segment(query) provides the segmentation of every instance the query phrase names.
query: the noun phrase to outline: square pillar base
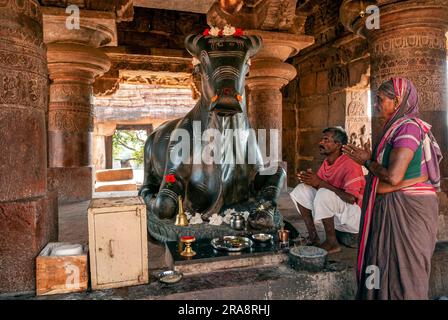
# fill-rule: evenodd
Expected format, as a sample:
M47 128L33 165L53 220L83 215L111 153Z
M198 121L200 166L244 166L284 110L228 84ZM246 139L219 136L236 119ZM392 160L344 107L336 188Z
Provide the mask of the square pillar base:
M29 199L0 203L0 294L9 293L29 292L35 290L35 259L46 244L51 241L57 241L58 235L58 214L57 193L51 192L45 196Z

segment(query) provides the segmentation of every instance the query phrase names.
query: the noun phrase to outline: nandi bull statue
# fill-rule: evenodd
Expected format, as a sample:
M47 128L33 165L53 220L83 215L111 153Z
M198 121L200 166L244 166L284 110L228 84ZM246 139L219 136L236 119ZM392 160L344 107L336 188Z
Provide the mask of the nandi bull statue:
M186 211L194 213L199 212L205 222L215 213L221 213L227 208L239 207L250 212L248 220L251 229L262 230L278 229L282 222L276 206L276 202L286 175L284 169L276 164L273 171L271 165L268 171L259 150L259 142L247 133L252 131L248 119L246 107L245 78L250 66L250 57L256 54L261 45L261 38L257 36L244 36L239 28L236 33L229 35L218 34L212 35L207 30L203 34L187 36L185 43L186 48L193 57L196 72L200 73L202 80L202 94L197 104L185 117L164 123L149 136L144 147L144 182L139 193L144 199L148 209L148 230L158 241L177 240L180 233L194 235L198 238L221 236L218 229L203 230L201 235L195 234L194 228L174 226L174 219L178 211L178 197L183 196ZM203 151L210 147L211 142L215 143L211 162L203 159ZM175 179L170 181L164 177L174 175ZM215 138L210 138L210 131ZM211 139L203 139L206 135Z

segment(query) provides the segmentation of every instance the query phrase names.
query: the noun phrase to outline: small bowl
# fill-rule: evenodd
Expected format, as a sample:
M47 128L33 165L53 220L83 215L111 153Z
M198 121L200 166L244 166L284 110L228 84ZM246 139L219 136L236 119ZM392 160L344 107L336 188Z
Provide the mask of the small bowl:
M168 284L173 284L178 282L183 278L183 274L180 272L172 270L167 270L169 271L165 271L158 274L158 280L163 283Z
M267 243L273 240L273 236L269 234L263 233L256 233L258 234L254 234L251 236L254 241L261 243Z

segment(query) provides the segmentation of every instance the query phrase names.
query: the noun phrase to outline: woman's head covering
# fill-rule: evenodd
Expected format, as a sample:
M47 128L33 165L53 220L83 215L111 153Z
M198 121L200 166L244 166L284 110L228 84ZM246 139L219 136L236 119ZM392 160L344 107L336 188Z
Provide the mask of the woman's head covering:
M397 110L391 118L385 125L384 130L385 131L397 120L403 117L407 117L411 118L419 116L419 101L417 91L413 83L409 80L405 78L391 78L390 80L385 82L379 87L378 92L382 92L385 96L391 99L394 99L398 97L403 97L401 104Z

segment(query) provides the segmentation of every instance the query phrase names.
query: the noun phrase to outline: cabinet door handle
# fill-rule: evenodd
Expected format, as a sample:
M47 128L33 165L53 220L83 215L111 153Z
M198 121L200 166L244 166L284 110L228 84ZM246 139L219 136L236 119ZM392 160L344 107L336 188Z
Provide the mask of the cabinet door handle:
M110 241L109 239L109 255L112 259L114 257L113 246L113 242L115 241L111 239Z

